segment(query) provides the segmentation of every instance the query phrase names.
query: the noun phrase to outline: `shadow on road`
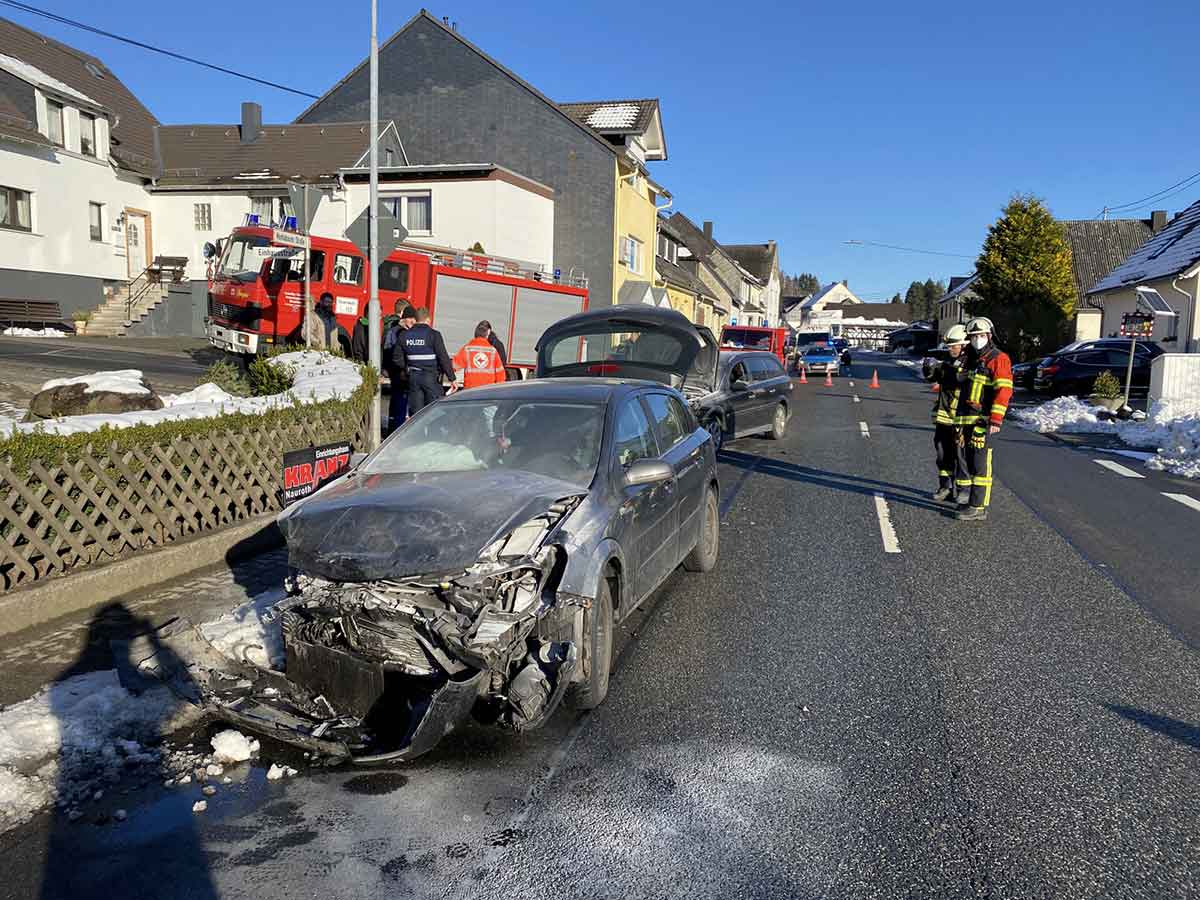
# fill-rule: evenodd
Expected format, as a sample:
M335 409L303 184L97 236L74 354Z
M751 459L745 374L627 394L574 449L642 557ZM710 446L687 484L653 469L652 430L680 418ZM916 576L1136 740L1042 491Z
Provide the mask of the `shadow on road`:
M1141 726L1164 735L1178 742L1200 750L1200 725L1191 724L1169 717L1122 705L1104 704L1107 709Z
M743 469L754 467L758 473L870 497L877 493L894 502L938 513L944 516L953 516L954 509L927 499L928 490L859 476L812 468L765 457L761 457L723 449L721 462Z
M108 648L110 640L148 633L154 641L154 624L134 614L121 603L112 603L96 611L89 623L86 643L77 660L59 674L50 688L50 707L61 731L57 797L72 801L56 808L49 830L40 892L31 884L27 896L38 896L44 900L81 900L95 898L163 896L164 889L173 894L162 882L163 869L156 859L139 860L133 853L136 842L132 834L118 842L127 852L96 852L95 845L112 842L112 838L96 832L96 828L135 829L134 822L113 821L114 811L78 796L81 772L106 771L106 786L119 782L126 774L115 746L97 742L94 735L96 706L105 700L89 693L89 684L77 677L97 671L97 655L108 652L115 666L121 667ZM208 861L195 827L189 818L162 837L169 845L169 854L154 845L144 848L154 856L169 855L171 878L187 886L185 895L196 900L217 900L217 891L210 878ZM161 746L174 702L151 707L162 713L137 723L136 736L142 752ZM140 776L151 782L169 777L160 762L146 762ZM166 647L156 647L169 663L173 655ZM78 811L74 818L69 811L74 805ZM88 815L77 814L90 806Z

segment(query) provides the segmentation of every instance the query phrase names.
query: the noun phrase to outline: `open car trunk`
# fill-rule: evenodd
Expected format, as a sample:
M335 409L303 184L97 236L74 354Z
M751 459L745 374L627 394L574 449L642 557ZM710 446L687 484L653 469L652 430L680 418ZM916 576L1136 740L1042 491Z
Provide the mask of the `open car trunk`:
M708 328L695 325L678 311L638 304L616 306L584 312L558 321L544 332L537 345L537 377L611 377L646 379L668 384L690 397L711 393L715 388L719 352L717 342Z

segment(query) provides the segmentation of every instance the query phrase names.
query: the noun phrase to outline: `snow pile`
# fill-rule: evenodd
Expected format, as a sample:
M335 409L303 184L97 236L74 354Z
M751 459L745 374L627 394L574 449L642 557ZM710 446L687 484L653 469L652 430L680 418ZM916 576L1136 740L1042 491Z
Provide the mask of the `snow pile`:
M213 750L213 758L219 763L233 764L248 761L260 748L259 741L250 739L236 730L228 729L220 732L211 739L211 743ZM210 776L218 776L223 774L223 768L216 764L209 764L206 769L206 773Z
M75 377L49 380L41 386L42 391L57 387L78 384L86 385L85 393L94 393L102 391L121 394L139 395L151 393L150 388L144 384L142 370L121 370L103 371Z
M33 423L20 423L9 420L0 420L4 433L13 431L30 432L37 430L55 434L69 434L95 431L105 426L118 428L180 420L206 418L235 413L260 415L270 410L289 407L296 403L306 404L350 397L362 383L358 367L354 362L319 351L297 351L270 358L269 364L290 368L293 373L291 390L280 394L246 398L234 397L210 382L183 394L162 396L164 408L116 414L97 414L65 417ZM140 381L141 374L138 370L125 370L137 374ZM70 379L47 384L66 383ZM78 381L95 376L82 376Z
M273 607L283 599L285 593L281 589L264 592L218 619L200 626L201 633L215 648L229 656L263 668L282 670L285 662L285 650L277 610Z
M81 674L51 685L33 697L0 712L0 832L29 820L38 810L57 800L62 806L71 805L94 795L97 785L116 782L124 768L159 764L160 751L142 745L154 742L197 716L198 710L180 703L164 685L135 696L120 686L115 670Z
M1121 422L1116 427L1117 433L1125 443L1133 446L1158 448L1158 455L1146 462L1147 467L1189 478L1200 478L1200 400L1160 400L1153 404L1144 422Z
M2 334L6 336L33 337L66 337L68 333L66 331L54 328L46 327L39 329L12 326L4 329Z
M1020 424L1039 433L1086 433L1115 432L1114 423L1100 420L1097 414L1102 408L1085 403L1073 396L1056 398L1029 409L1013 409L1010 414Z

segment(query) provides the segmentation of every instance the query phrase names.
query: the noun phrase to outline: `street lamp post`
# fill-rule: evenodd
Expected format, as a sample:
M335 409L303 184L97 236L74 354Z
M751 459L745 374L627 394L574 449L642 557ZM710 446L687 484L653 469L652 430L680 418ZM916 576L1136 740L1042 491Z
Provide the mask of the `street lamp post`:
M370 288L368 311L369 364L377 374L381 371L381 314L378 289L378 81L377 0L371 0L370 53L370 121L368 231L369 236L368 273ZM382 433L380 390L377 377L375 393L370 405L369 420L369 445L372 450L378 446Z

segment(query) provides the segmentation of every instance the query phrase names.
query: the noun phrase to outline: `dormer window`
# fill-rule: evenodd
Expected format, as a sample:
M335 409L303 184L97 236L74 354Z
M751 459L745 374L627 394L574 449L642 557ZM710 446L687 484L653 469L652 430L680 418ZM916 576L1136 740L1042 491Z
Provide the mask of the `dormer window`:
M80 112L80 143L81 153L88 156L98 157L98 147L96 137L96 120L94 116Z
M54 145L61 147L65 147L64 132L64 112L62 104L48 99L46 104L47 108L47 136Z

